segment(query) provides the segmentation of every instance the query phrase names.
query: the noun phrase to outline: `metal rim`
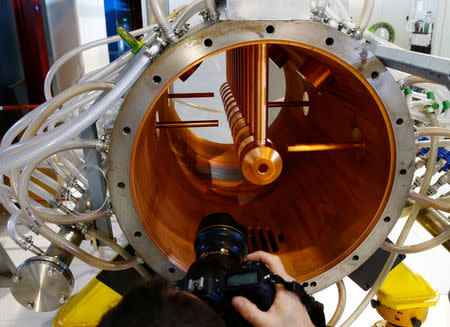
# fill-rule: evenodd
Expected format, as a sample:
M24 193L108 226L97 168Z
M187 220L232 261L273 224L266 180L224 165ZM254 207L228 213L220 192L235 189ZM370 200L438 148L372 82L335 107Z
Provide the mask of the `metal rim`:
M387 112L395 140L395 175L390 196L378 222L364 241L346 258L329 270L309 280L304 281L308 292L313 293L325 288L346 276L358 267L379 247L395 224L407 198L414 171L414 136L410 116L403 96L395 81L380 61L359 42L325 25L308 21L227 21L206 27L182 40L169 49L149 67L135 84L124 103L115 123L111 138L108 172L109 187L113 206L120 225L126 236L141 257L158 273L171 279L180 279L185 274L161 252L147 235L135 210L130 190L129 161L123 159L131 156L134 137L149 106L181 70L206 56L237 44L265 40L301 43L331 54L355 69L377 93ZM265 30L269 25L274 27L274 32L269 34ZM123 127L127 127L132 131L128 134L123 133ZM205 45L205 39L212 40L212 45ZM154 82L153 76L158 76L159 83ZM403 124L397 125L399 118L403 119ZM326 42L331 38L334 42Z

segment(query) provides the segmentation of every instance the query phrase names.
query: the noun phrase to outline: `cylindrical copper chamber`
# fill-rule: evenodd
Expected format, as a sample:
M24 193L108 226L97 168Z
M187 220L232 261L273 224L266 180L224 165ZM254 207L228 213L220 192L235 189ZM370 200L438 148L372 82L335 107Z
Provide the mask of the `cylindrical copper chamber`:
M147 252L142 234L176 267L186 270L194 259L193 243L198 225L204 216L217 212L227 212L248 229L250 250L264 250L280 255L288 273L300 281L309 280L326 272L350 256L356 262L369 254L353 255L379 222L383 222L385 211L399 168L396 162L396 142L390 116L376 91L358 69L331 53L305 43L275 39L269 39L233 44L212 52L187 66L166 82L145 112L134 130L128 168L128 185L121 192L130 192L139 222L129 223L130 217L119 216L119 221L138 252ZM170 96L172 83L181 76L188 84L190 76L202 61L227 50L226 62L227 82L239 107L243 130L229 126L234 142L226 144L209 141L195 134L195 130L184 128L154 128L158 122L176 122L180 120ZM253 138L245 152L262 145L276 151L282 164L278 176L268 183L261 185L248 180L243 173L242 155L236 145L251 134ZM286 85L285 94L279 105L281 109L269 125L266 112L278 105L269 104L267 95L261 95L262 79L266 82L267 89L278 86L268 83L269 79L256 72L258 65L253 64L264 51L267 62L282 69ZM151 72L145 83L150 83L157 72ZM121 130L128 122L119 117ZM143 79L138 89L145 90ZM230 114L233 108L229 107L224 114ZM309 111L302 110L307 103ZM305 104L305 91L309 100ZM378 247L372 244L372 252Z

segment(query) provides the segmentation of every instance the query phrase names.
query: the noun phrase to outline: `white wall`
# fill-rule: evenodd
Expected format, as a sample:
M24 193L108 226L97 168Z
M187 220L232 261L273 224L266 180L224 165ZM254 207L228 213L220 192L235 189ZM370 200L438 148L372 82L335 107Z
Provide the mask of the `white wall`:
M424 12L431 10L435 23L435 30L433 35L432 54L446 57L450 57L450 43L448 42L450 33L450 0L376 0L374 10L369 26L374 23L380 21L387 21L393 25L397 34L396 44L406 49L410 49L410 36L411 32L410 27L414 20L414 8L420 1ZM355 22L357 21L363 8L364 0L342 0L348 6L350 14ZM406 20L406 16L409 16L409 21Z
M52 47L53 57L56 60L72 49L82 44L95 40L106 37L106 27L103 0L46 0L50 39ZM55 85L58 91L64 90L77 82L79 78L92 69L97 68L109 63L108 50L106 45L85 52L79 56L71 59L57 72Z
M436 18L435 33L433 38L432 49L432 54L444 57L450 58L450 44L449 40L450 30L450 0L440 0L439 5L438 14Z
M397 1L389 0L376 0L373 13L369 23L369 26L376 22L385 21L393 25L396 32L396 39L395 44L403 48L409 48L409 37L410 33L407 27L408 22L406 19L407 16L411 17L411 10L414 0L401 0ZM346 1L349 5L349 12L354 21L357 21L363 8L364 0L348 0Z

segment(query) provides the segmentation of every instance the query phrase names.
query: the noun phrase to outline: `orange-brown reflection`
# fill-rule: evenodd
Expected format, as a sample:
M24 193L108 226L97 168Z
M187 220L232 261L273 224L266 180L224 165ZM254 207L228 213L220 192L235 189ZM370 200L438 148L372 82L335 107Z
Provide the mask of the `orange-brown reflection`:
M156 245L174 262L185 269L194 261L193 243L197 226L203 217L214 212L227 212L250 229L249 245L251 249L266 249L280 255L289 273L299 280L308 279L333 267L359 245L373 227L386 203L393 179L394 142L385 111L373 90L348 67L329 56L306 47L282 44L268 44L270 59L284 69L286 81L285 102L301 102L306 89L310 100L309 114L305 116L302 109L287 108L282 110L267 131L267 136L282 157L283 167L281 174L275 182L265 186L254 185L246 181L241 174L239 161L233 144L219 144L202 139L187 129L163 129L155 131L155 113L145 116L136 135L130 166L130 176L135 207L145 229ZM287 152L288 146L300 144L347 144L364 143L363 149L344 149L331 151ZM180 120L169 100L166 92L155 105L161 122ZM250 82L243 80L235 82L242 87ZM227 65L237 65L236 60L227 59ZM245 104L252 101L244 98Z

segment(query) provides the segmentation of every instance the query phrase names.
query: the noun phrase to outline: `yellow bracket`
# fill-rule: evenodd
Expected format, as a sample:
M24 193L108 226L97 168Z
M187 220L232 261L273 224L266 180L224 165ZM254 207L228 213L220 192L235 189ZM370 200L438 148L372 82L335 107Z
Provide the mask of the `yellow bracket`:
M58 312L53 323L53 327L96 327L102 316L113 307L121 300L122 296L107 286L96 278L93 278L83 289L81 292L71 297L69 300Z
M436 305L439 297L437 293L421 276L414 273L406 266L401 263L390 272L377 293L377 297L379 304L377 308L378 313L389 323L399 326L413 326L412 319L415 318L423 323L427 317L428 307Z

